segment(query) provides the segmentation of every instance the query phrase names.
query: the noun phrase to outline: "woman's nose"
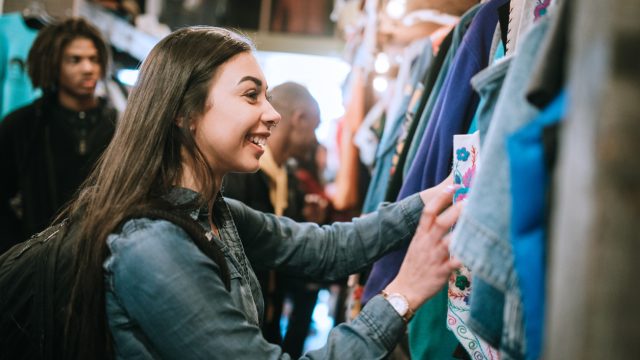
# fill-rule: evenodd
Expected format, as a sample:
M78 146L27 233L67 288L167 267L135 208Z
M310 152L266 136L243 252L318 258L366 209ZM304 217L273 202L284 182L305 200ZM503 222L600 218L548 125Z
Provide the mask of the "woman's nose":
M277 123L274 121L269 120L271 121L266 121L266 125L268 130L270 131L277 126Z
M281 116L270 103L267 103L268 108L263 115L263 120L266 124L269 129L276 127L279 123L281 119Z

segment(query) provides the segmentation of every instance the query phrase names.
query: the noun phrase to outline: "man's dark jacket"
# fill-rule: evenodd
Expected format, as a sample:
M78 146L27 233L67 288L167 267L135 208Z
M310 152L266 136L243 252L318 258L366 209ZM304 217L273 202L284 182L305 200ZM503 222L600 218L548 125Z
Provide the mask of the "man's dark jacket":
M117 115L116 111L101 99L97 108L82 112L68 110L59 104L55 95L49 95L38 99L33 103L8 114L0 124L0 168L3 172L0 176L0 253L17 243L46 228L58 212L73 196L113 137Z

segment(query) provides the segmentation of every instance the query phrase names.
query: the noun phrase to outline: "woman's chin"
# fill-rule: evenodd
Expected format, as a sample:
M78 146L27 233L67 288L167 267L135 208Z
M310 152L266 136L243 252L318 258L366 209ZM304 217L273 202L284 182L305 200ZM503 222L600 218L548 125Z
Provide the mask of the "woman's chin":
M239 168L233 171L233 172L240 173L253 173L257 172L260 168L259 163L257 163L253 166L245 166L241 168Z

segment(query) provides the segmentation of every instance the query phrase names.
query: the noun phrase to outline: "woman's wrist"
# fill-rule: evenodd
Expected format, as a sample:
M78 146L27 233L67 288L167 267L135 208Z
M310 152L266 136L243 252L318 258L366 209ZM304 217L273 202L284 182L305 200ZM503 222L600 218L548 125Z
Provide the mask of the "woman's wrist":
M409 307L412 311L416 311L420 306L424 300L419 297L409 286L403 286L395 281L392 281L383 291L389 294L399 294L403 296L407 301Z
M415 312L410 306L408 301L405 296L399 293L390 293L385 290L382 290L381 293L383 297L394 309L399 316L407 323L411 320L415 313Z

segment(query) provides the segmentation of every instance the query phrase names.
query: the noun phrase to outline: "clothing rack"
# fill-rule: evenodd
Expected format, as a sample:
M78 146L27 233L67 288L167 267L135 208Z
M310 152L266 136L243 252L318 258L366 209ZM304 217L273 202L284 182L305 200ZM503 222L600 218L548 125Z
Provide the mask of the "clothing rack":
M81 15L91 20L101 31L110 43L114 47L129 54L140 61L144 60L153 47L160 39L143 32L138 29L125 20L120 18L98 6L87 2L82 2L79 11Z

